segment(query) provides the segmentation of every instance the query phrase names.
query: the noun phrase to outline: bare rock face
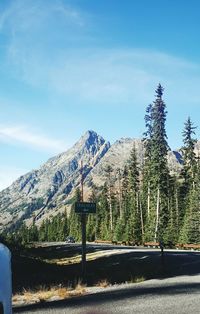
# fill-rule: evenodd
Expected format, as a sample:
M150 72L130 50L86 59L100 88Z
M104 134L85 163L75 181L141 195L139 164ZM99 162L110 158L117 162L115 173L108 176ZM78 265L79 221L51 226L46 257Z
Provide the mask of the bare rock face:
M125 138L121 138L121 139L117 141L113 144L109 150L100 161L97 166L93 169L92 170L86 180L86 184L89 184L89 182L93 182L94 184L98 186L102 186L104 183L106 179L106 173L105 171L108 165L112 166L113 175L111 175L115 177L117 173L118 169L123 170L124 167L130 157L131 150L135 147L137 154L137 156L138 162L141 166L144 155L144 147L142 141L138 139Z
M126 138L122 138L113 144L109 150L100 161L96 167L92 169L86 180L86 184L90 185L92 181L96 186L102 186L106 180L106 169L109 164L112 168L112 175L115 179L117 176L117 172L124 169L125 164L129 163L130 154L132 149L135 148L136 150L138 165L141 169L144 158L144 145L141 139ZM171 174L180 173L182 167L181 162L181 156L179 152L173 151L168 151L168 163Z
M37 220L44 216L46 212L50 213L66 204L69 200L69 195L80 183L80 171L81 161L83 161L84 167L84 175L86 176L99 162L110 147L110 143L105 141L103 138L92 131L87 131L73 147L66 152L62 153L57 156L50 159L38 170L34 170L22 176L17 180L8 188L0 192L0 210L1 214L0 223L0 227L9 226L22 220L27 219L34 215Z
M195 146L195 151L194 149L196 156L200 157L200 141L197 141L196 145Z
M110 147L110 143L106 141L94 131L87 131L73 147L67 151L56 156L50 159L37 170L34 170L22 176L17 180L8 188L0 192L0 230L6 227L17 226L24 220L30 224L34 219L38 224L45 218L49 217L69 208L75 190L80 184L81 177L80 174L81 161L83 161L84 168L83 170L85 182L85 191L89 192L92 183L99 187L103 185L106 179L105 170L108 165L112 167L114 177L119 169L123 169L129 158L132 148L135 147L137 154L139 165L142 165L144 154L144 147L142 141L138 139L124 138L117 141ZM172 172L176 173L180 171L181 167L181 155L177 152L170 151L168 155L169 166Z

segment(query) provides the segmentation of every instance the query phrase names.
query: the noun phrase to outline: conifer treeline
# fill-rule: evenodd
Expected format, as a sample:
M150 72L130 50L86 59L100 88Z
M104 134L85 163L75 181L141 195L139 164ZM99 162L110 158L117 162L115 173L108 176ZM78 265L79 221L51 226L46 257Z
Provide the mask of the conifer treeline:
M179 173L170 173L168 166L167 158L168 150L167 136L165 126L167 113L165 104L163 100L163 88L159 83L156 93L154 102L147 107L145 118L145 125L146 129L144 133L143 141L145 149L145 154L142 166L138 164L136 149L137 148L133 147L128 161L123 170L118 169L116 174L110 165L105 170L107 180L100 192L93 185L90 201L97 202L97 213L88 215L87 220L87 240L92 241L96 239L106 240L127 241L134 243L141 243L147 241L163 241L168 244L183 243L200 243L200 162L194 151L196 141L195 137L195 128L189 117L185 123L183 132L182 163L182 171ZM23 225L18 232L23 241L31 241L35 240L46 241L51 241L64 240L68 234L74 236L77 241L81 239L81 230L80 217L74 211L74 204L72 207L69 218L66 214L54 217L52 221L46 220L39 229L34 225L29 229ZM75 201L80 201L81 197L80 189L76 189Z

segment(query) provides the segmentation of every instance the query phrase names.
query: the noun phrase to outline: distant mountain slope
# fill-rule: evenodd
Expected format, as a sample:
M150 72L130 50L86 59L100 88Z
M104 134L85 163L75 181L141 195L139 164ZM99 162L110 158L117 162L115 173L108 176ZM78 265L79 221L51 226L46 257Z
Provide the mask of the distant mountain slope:
M95 185L100 186L105 182L106 178L106 174L105 170L109 164L113 170L112 176L116 177L118 169L123 170L124 166L128 161L130 157L131 150L135 147L137 154L137 159L139 165L141 168L144 157L144 147L143 143L141 139L123 138L116 141L111 147L100 161L91 171L87 177L86 182L89 186L92 181ZM175 173L180 172L181 168L180 157L181 159L179 152L169 151L168 156L168 163L171 173Z
M0 223L0 227L4 225L10 226L8 225L15 223L20 219L27 219L32 215L32 211L39 218L44 214L45 210L53 211L53 209L58 208L65 203L71 191L80 184L80 163L82 159L85 166L84 171L85 177L98 163L110 147L110 143L105 141L103 138L92 131L88 131L71 149L50 159L38 170L34 170L22 176L17 180L8 188L0 192L0 210L1 214Z
M19 224L23 220L32 221L34 216L35 221L38 222L45 218L55 214L62 210L69 208L69 204L73 195L75 188L80 185L80 164L82 159L84 166L85 188L86 194L90 190L91 182L100 187L105 183L105 169L108 164L112 166L114 176L118 168L123 169L129 158L131 150L135 145L140 166L144 155L144 149L142 141L138 139L124 138L117 141L110 147L110 143L106 141L94 131L87 131L73 147L67 151L56 156L50 159L37 170L34 170L22 176L17 180L8 188L0 192L0 229L11 226L14 224ZM179 153L170 151L168 155L168 161L171 171L177 173L181 168L181 157Z
M100 161L98 165L94 168L92 170L88 176L86 180L86 183L92 181L95 185L100 186L104 183L106 179L105 172L106 167L109 165L112 167L114 177L117 170L117 169L121 169L122 170L127 162L130 156L131 151L134 147L134 145L137 152L137 156L139 164L141 164L143 159L144 153L144 147L142 141L138 139L125 138L121 138L121 139L117 141L113 144L109 150Z

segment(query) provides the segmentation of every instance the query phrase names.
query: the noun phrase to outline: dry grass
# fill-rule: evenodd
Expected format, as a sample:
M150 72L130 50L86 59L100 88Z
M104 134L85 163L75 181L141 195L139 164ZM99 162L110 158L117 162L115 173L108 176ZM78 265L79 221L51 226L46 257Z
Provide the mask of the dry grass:
M142 282L146 280L143 276L139 277L135 277L131 278L131 280L127 282L130 283L138 283Z
M81 280L78 280L77 284L76 285L74 290L77 294L81 295L85 293L86 291L86 285L83 284ZM73 293L73 290L72 291Z
M110 284L107 279L102 279L104 280L100 280L97 284L97 286L104 288L108 287L109 285L110 287Z
M86 292L85 286L80 283L82 282L78 282L75 288L73 289L70 287L55 286L50 288L44 287L40 287L36 290L32 291L33 290L26 290L24 289L22 293L14 295L12 299L13 303L13 305L18 306L16 305L30 304L44 302L56 300L60 300L68 298L73 296L77 296L84 295Z

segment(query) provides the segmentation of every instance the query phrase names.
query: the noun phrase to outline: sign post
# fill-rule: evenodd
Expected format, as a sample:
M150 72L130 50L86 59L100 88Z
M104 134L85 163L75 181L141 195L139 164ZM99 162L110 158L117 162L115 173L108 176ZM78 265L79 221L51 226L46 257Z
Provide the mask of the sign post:
M75 205L75 213L80 214L81 214L81 218L82 238L82 278L83 282L86 282L86 214L92 213L96 213L96 203L84 202L83 199L83 164L81 161L81 202L76 202Z
M87 281L86 280L86 214L92 213L96 213L96 203L82 202L76 202L75 205L75 213L80 214L81 214L82 240L82 274L83 282Z
M82 233L82 277L83 283L86 283L86 214L81 214Z

